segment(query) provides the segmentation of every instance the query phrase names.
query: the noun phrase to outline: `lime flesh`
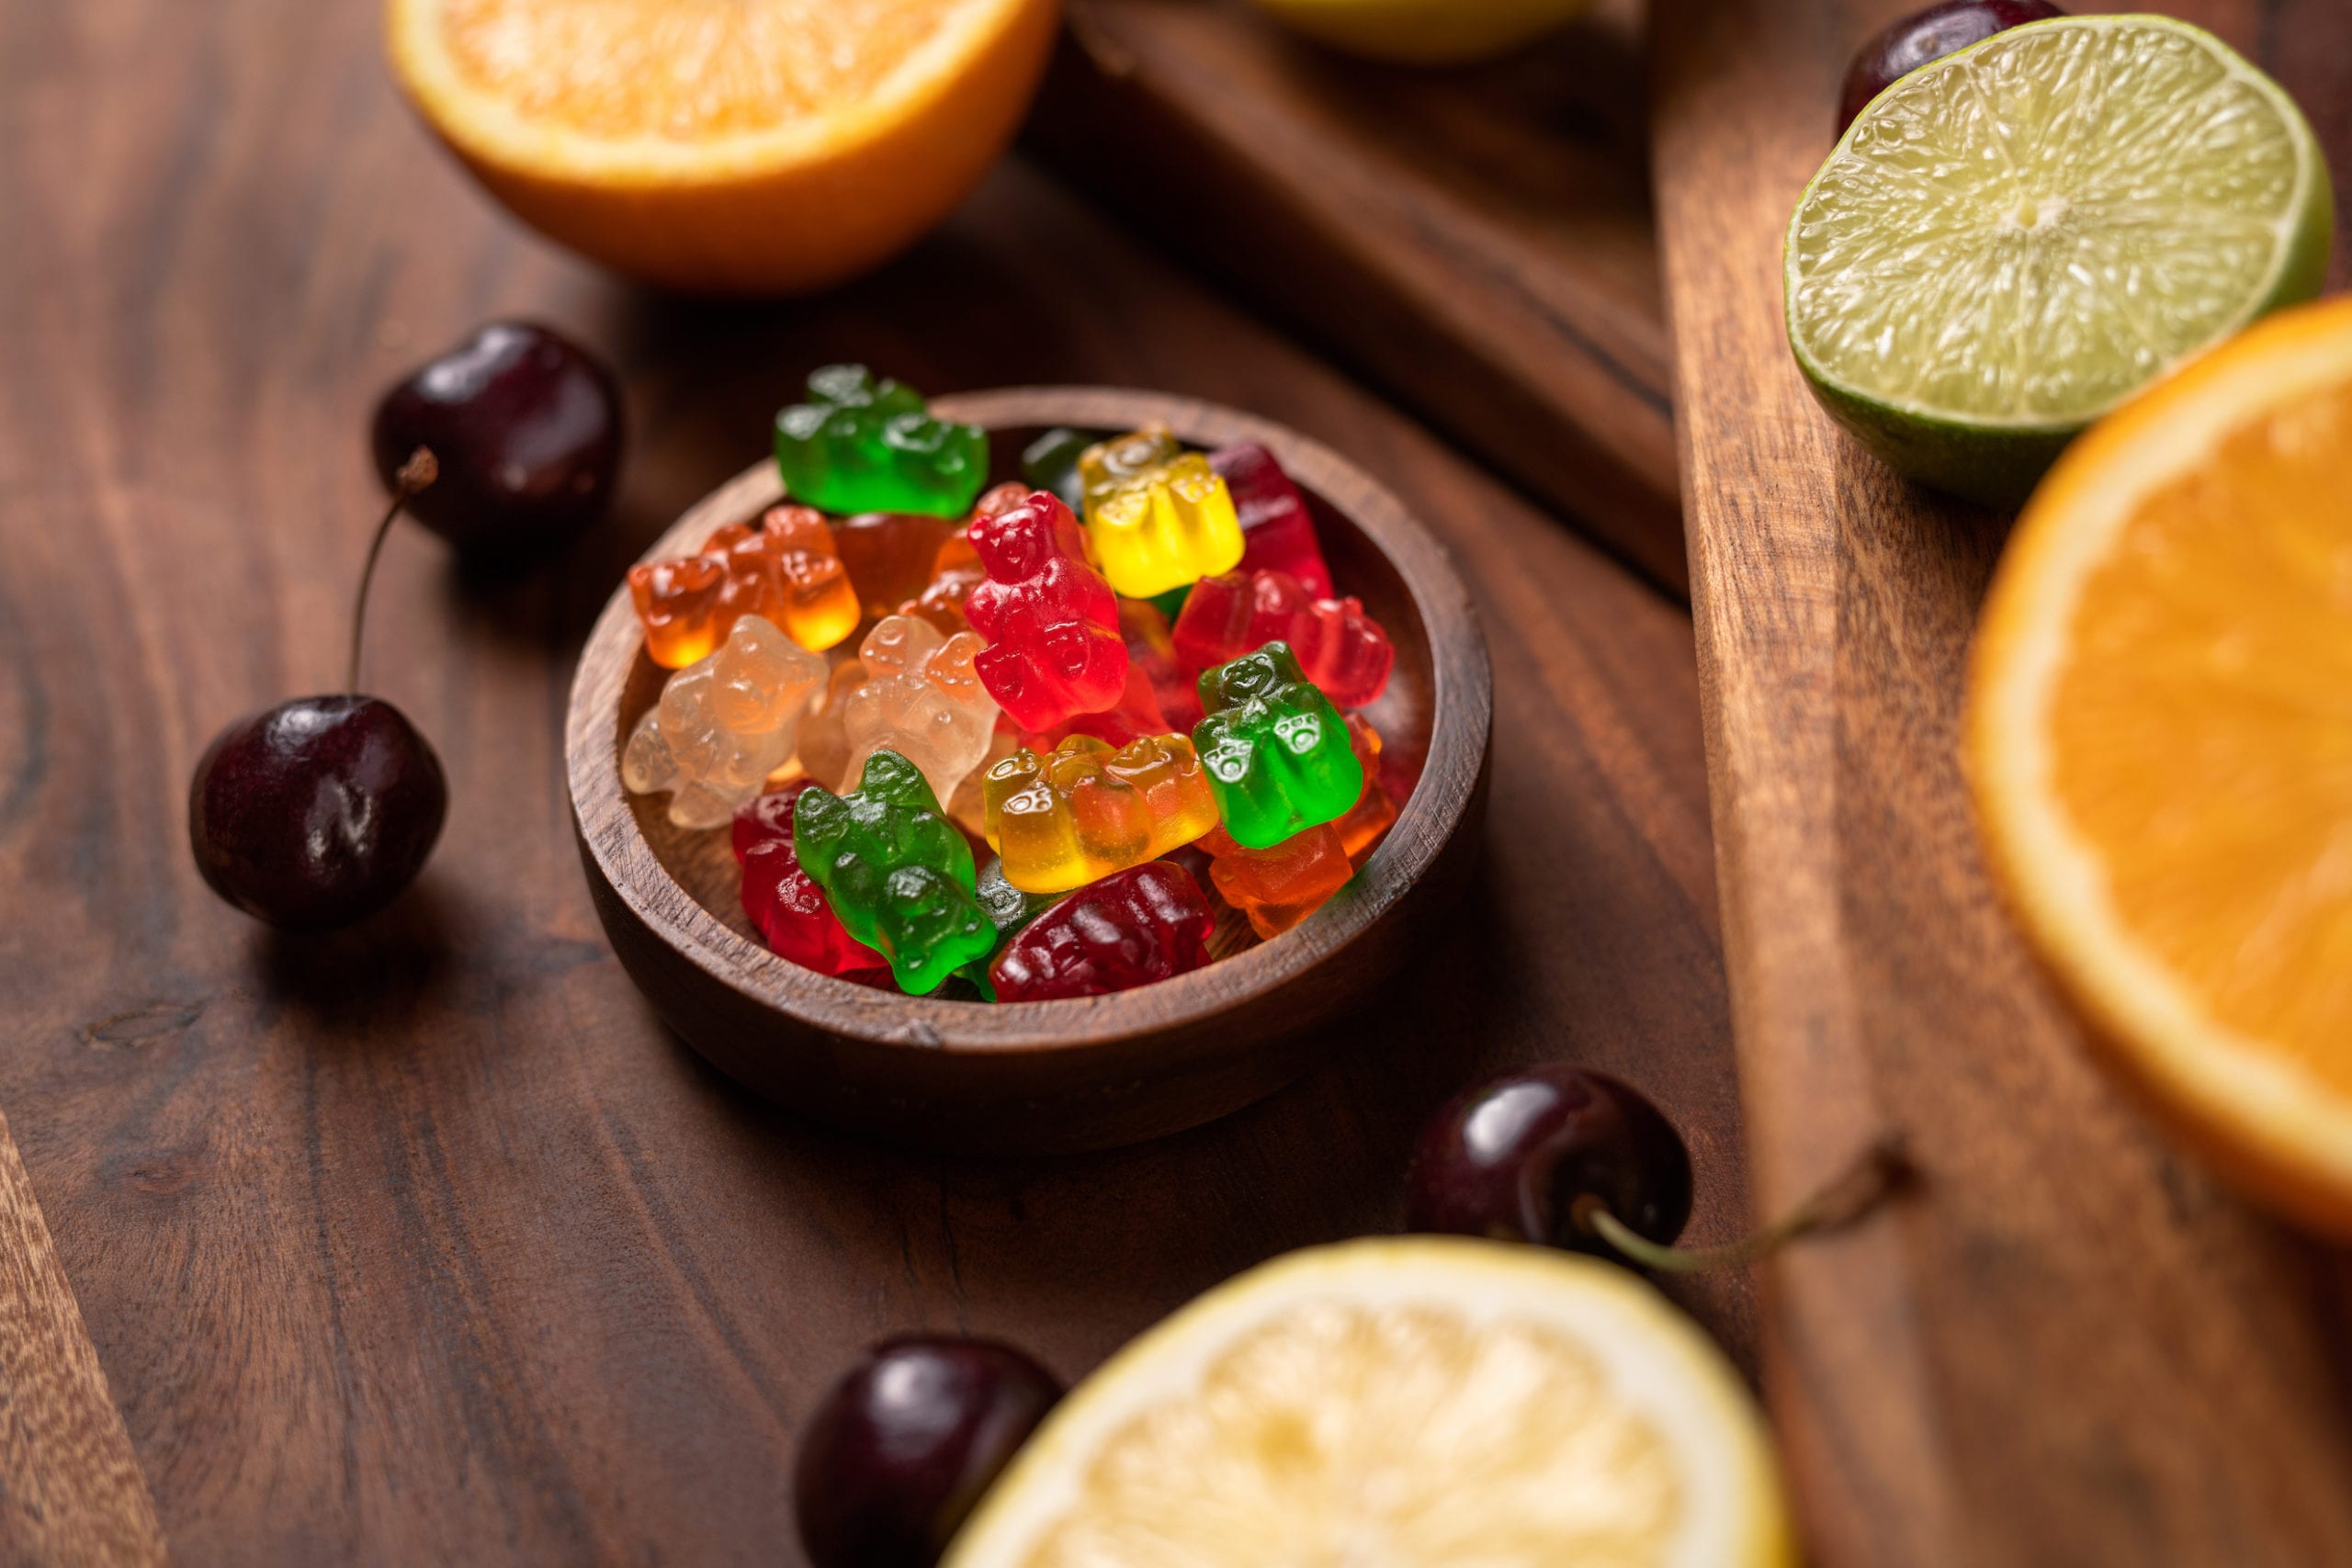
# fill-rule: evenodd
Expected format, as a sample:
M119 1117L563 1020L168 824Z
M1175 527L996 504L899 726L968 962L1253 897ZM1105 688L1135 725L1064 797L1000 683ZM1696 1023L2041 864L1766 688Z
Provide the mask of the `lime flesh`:
M2070 438L2106 410L2267 310L2318 293L2333 229L2326 169L2307 125L2284 90L2208 33L2165 17L2068 17L2019 27L1921 69L1892 85L1858 118L1808 187L1787 232L1785 287L1789 339L1810 385L1830 412L1894 468L1924 482L1996 505L2016 505Z

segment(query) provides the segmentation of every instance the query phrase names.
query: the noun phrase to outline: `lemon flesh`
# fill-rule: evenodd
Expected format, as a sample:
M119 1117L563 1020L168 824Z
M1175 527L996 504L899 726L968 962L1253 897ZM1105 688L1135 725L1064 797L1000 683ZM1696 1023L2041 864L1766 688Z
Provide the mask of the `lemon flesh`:
M1789 1556L1777 1485L1755 1410L1722 1356L1652 1288L1608 1264L1491 1243L1419 1238L1353 1243L1295 1255L1245 1275L1152 1331L1082 1385L1032 1441L952 1547L947 1568L1193 1568L1209 1563L1268 1562L1300 1568L1479 1566L1488 1568L1781 1563Z
M2163 17L2063 18L2018 28L1921 69L1890 86L1856 120L1807 189L1787 232L1785 285L1789 337L1803 370L1828 410L1891 464L1923 481L1998 505L2017 502L2074 434L2108 409L2264 311L2318 292L2332 230L2332 204L2322 158L2304 119L2281 88L2208 33Z

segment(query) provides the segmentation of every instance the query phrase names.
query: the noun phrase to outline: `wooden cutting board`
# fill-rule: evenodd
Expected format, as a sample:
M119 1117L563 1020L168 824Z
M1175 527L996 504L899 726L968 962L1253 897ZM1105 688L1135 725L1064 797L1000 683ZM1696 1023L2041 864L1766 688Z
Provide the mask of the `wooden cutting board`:
M1915 0L1656 0L1654 100L1638 107L1637 14L1623 6L1502 66L1424 74L1352 64L1287 39L1237 0L1072 0L1073 32L1035 144L1144 228L1288 321L1664 581L1690 581L1705 680L1718 861L1759 1207L1784 1209L1871 1135L1905 1127L1928 1179L1896 1219L1796 1252L1768 1273L1768 1382L1815 1557L1825 1564L2352 1562L2352 1422L2346 1415L2352 1264L2254 1215L2176 1157L2098 1075L1992 901L1978 863L1952 752L1962 656L2006 523L1907 490L1850 447L1813 407L1789 364L1780 327L1777 256L1787 212L1828 145L1837 80L1854 46ZM2301 98L2340 169L2352 169L2352 13L2336 0L2188 0L2175 7L2260 58ZM1648 206L1630 177L1644 163L1647 113L1690 515L1691 581L1663 517L1672 486L1649 439L1668 421L1659 377Z
M1836 432L1804 390L1783 342L1779 271L1781 232L1804 184L1827 149L1836 83L1853 43L1910 0L1658 0L1655 149L1663 262L1674 335L1693 581L1726 946L1756 1192L1768 1212L1790 1204L1860 1143L1894 1125L1908 1131L1927 1184L1894 1221L1791 1252L1766 1272L1767 1382L1816 1561L1823 1564L2352 1563L2352 1423L2346 1402L2347 1261L2243 1208L2173 1152L2103 1079L2002 917L1979 861L1955 754L1964 649L2007 522L1905 487ZM2352 9L2183 0L2173 8L2257 55L2312 108L2339 170L2352 168Z
M1031 128L1030 145L1100 200L1291 325L1679 594L1685 583L1661 305L1644 156L1643 73L1636 0L1606 0L1591 18L1533 51L1491 67L1437 74L1356 62L1294 40L1238 0L1069 0L1069 31Z

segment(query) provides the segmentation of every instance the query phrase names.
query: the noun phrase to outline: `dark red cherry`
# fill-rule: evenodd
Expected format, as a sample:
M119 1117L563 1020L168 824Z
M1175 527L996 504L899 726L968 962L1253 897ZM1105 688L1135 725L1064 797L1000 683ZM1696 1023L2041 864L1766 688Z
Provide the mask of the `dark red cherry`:
M2065 12L2043 0L1946 0L1890 25L1860 48L1851 62L1842 88L1838 122L1840 136L1870 102L1893 83L1927 63L2021 24L2064 16Z
M878 1344L836 1384L815 1412L802 1438L795 1474L797 1516L804 1546L816 1568L931 1568L978 1499L1061 1395L1061 1385L1032 1359L1007 1345L978 1339L907 1337Z
M609 505L622 449L622 409L614 376L591 354L545 326L496 321L424 366L386 392L376 409L371 439L375 464L389 491L403 460L418 446L429 447L439 460L439 480L410 503L413 516L461 549L476 555L514 555L560 543L598 520Z
M1661 1244L1672 1242L1690 1217L1692 1177L1688 1152L1675 1129L1645 1098L1613 1078L1555 1063L1524 1067L1471 1089L1446 1106L1423 1129L1408 1174L1408 1225L1414 1230L1544 1244L1614 1257L1614 1251L1570 1219L1577 1198L1590 1193L1638 1235Z
M189 833L197 864L208 884L231 904L275 926L317 930L346 925L377 911L410 884L424 864L444 826L447 799L443 770L431 747L398 709L379 698L339 694L297 698L229 726L212 741L195 771L189 803Z

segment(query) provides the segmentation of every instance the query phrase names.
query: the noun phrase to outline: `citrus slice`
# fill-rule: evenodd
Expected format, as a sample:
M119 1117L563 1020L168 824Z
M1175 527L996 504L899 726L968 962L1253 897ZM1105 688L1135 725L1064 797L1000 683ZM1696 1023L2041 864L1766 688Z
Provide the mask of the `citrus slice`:
M1355 1242L1289 1255L1213 1291L1135 1342L1079 1387L1022 1451L951 1546L945 1568L1189 1568L1231 1563L1411 1568L1778 1564L1792 1561L1772 1460L1756 1410L1726 1360L1679 1311L1629 1271L1591 1259L1489 1242L1420 1237Z
M2166 17L2128 16L2061 18L2021 26L1921 68L1887 87L1854 121L1806 190L1790 223L1783 261L1788 336L1804 377L1831 414L1895 468L1923 482L1994 505L2017 505L2068 440L2113 405L2266 311L2317 294L2331 243L2334 208L2323 159L2306 122L2284 90L2208 33Z
M1592 0L1256 0L1261 7L1297 32L1348 52L1391 62L1428 65L1464 63L1501 55L1566 24L1589 10Z
M919 236L967 194L1005 146L1035 90L1058 17L1058 0L389 0L389 46L396 74L426 120L487 187L520 217L558 242L650 281L700 291L771 292L817 288L872 265Z
M2324 1230L2352 1236L2352 301L2335 300L2277 315L2101 423L2064 457L2027 509L1992 586L1973 657L1965 749L1991 861L2033 942L2118 1062L2167 1119L2244 1185Z

